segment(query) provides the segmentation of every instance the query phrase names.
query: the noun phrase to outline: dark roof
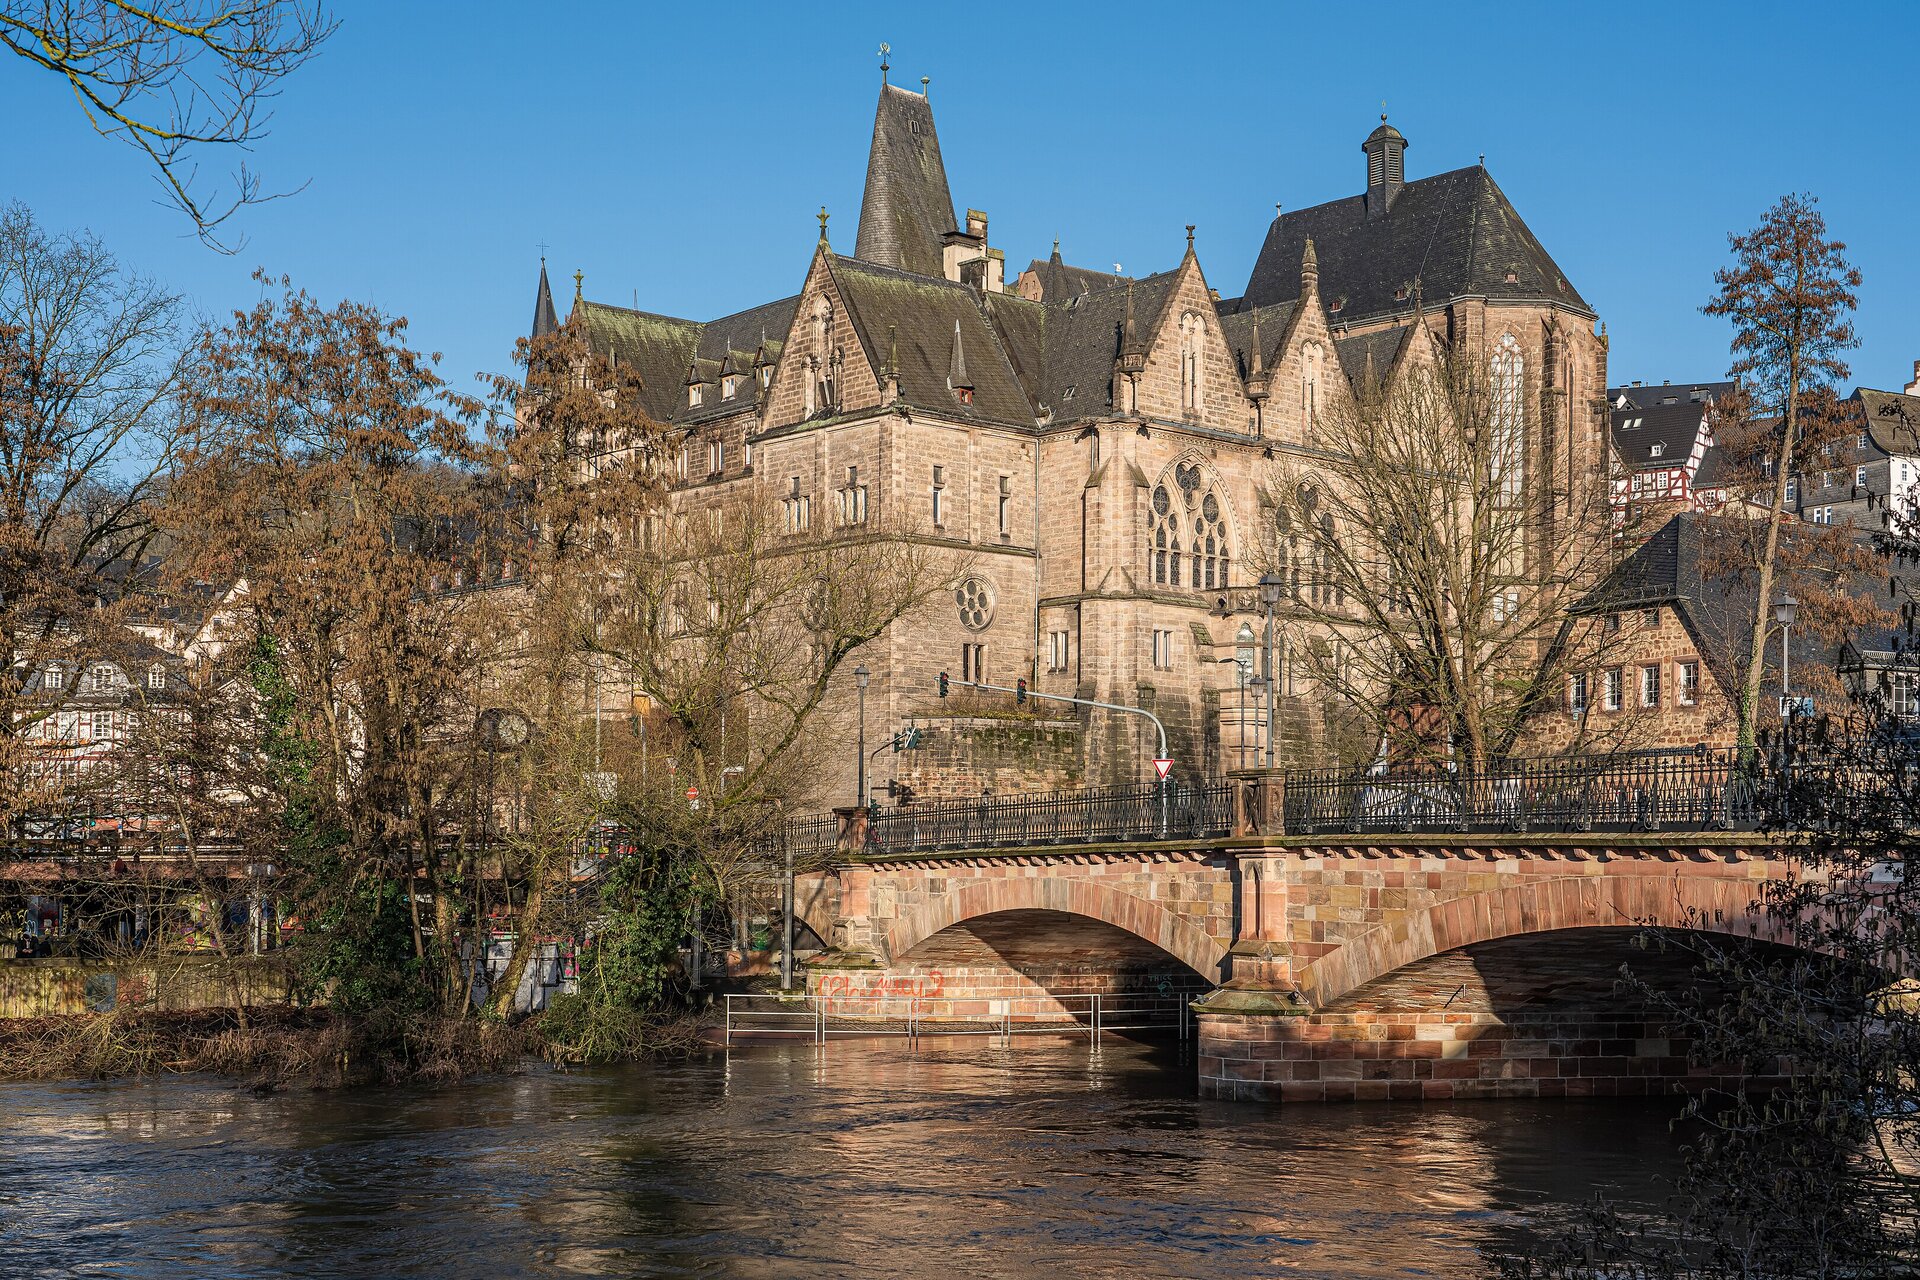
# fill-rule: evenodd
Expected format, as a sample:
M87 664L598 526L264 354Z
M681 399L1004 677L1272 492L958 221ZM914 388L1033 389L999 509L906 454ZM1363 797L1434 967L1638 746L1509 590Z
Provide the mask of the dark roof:
M1385 215L1368 218L1363 194L1283 214L1272 221L1239 307L1271 305L1298 297L1305 241L1311 236L1317 248L1321 293L1330 306L1342 298L1341 319L1358 320L1410 310L1412 296L1398 297L1419 279L1425 299L1438 304L1468 294L1503 300L1542 300L1591 311L1483 167L1474 166L1406 183Z
M1616 409L1611 414L1611 436L1615 455L1630 469L1663 469L1683 464L1690 456L1706 414L1706 405L1683 400L1675 404L1656 404L1652 407Z
M713 401L694 408L687 403L687 376L698 356L698 372L710 381L718 378L722 357L732 353L737 372L748 374L763 331L774 353L786 338L799 297L795 295L704 323L583 300L578 305L587 328L589 345L596 356L611 354L620 364L637 371L643 383L640 399L648 414L660 423L681 422L735 412L753 400Z
M1057 243L1049 259L1033 259L1024 274L1034 274L1042 288L1041 302L1051 303L1063 301L1073 296L1123 283L1132 277L1069 265L1062 262Z
M1351 384L1357 389L1362 385L1370 358L1376 378L1384 380L1389 374L1411 334L1415 333L1415 326L1407 324L1358 335L1334 337L1334 347Z
M936 277L943 276L942 236L956 228L952 202L929 103L923 95L883 83L876 113L855 250L858 259Z
M1874 443L1885 453L1910 457L1920 453L1920 396L1858 388L1851 398L1858 403L1865 418L1865 425Z
M1252 335L1256 309L1249 308L1244 311L1221 312L1219 318L1223 334L1233 354L1237 370L1244 380L1252 369ZM1270 374L1296 304L1292 302L1258 309L1260 331L1261 359L1264 367Z
M1627 406L1645 410L1663 406L1701 403L1723 399L1734 390L1735 384L1730 381L1663 383L1657 386L1641 384L1609 388L1607 393L1610 404L1618 406L1624 396Z
M531 337L538 338L555 332L559 327L550 289L544 257L542 257L537 288L535 312L530 332Z
M1571 613L1592 615L1659 606L1674 606L1700 647L1701 654L1724 689L1733 689L1739 680L1755 614L1757 588L1752 572L1729 568L1712 554L1709 541L1715 521L1739 521L1745 517L1687 513L1674 516L1614 569L1601 583L1573 606ZM1795 627L1792 644L1794 661L1832 665L1839 656L1838 645L1817 635L1812 627ZM1884 590L1884 577L1861 578L1849 589L1858 596ZM1870 647L1884 638L1883 628L1855 638ZM1777 661L1778 643L1769 644L1768 664Z
M1035 411L973 289L959 283L835 255L828 262L849 318L875 371L879 371L897 350L900 395L907 403L962 419L971 417L1032 426ZM962 404L948 383L954 362L956 330L964 352L966 372L973 385L972 404Z
M1133 298L1136 333L1143 339L1152 332L1177 278L1177 269L1127 283L1073 295L1061 302L1044 304L1023 300L1012 294L995 295L988 306L1014 368L1032 404L1050 409L1056 422L1105 415L1111 411L1114 361L1119 353L1129 290ZM1263 343L1267 339L1263 314Z

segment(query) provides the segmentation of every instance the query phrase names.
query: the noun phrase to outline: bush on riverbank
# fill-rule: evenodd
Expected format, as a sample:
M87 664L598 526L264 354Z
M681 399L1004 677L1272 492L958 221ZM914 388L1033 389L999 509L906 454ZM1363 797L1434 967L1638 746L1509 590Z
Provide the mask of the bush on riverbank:
M378 1018L339 1015L324 1009L250 1009L244 1024L234 1009L130 1012L0 1020L0 1079L96 1079L169 1073L210 1072L231 1076L263 1089L294 1086L325 1088L415 1080L440 1081L511 1069L540 1047L520 1028L474 1019L418 1018L392 1024Z

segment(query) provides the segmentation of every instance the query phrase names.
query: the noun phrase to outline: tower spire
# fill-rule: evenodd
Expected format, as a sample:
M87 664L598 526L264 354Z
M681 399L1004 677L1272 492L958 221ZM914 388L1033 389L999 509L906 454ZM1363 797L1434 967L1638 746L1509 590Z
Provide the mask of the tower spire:
M937 278L944 278L945 236L956 229L953 204L931 109L926 97L884 83L877 103L854 252L858 259Z
M529 336L536 339L557 331L559 326L548 279L545 256L542 254L536 296L535 312Z

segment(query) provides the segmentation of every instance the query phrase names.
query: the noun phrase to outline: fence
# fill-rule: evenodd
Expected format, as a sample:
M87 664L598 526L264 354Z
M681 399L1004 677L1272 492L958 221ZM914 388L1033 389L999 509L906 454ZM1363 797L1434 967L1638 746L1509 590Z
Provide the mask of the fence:
M1184 1041L1194 1029L1189 1002L1201 993L1195 991L1165 995L1123 992L997 998L861 995L852 996L732 994L725 997L726 1041L730 1046L735 1036L762 1038L804 1038L821 1045L837 1037L899 1036L914 1042L929 1036L992 1036L1007 1045L1015 1035L1084 1035L1096 1046L1107 1033L1173 1032Z
M1287 835L1433 833L1752 830L1760 820L1756 780L1731 754L1688 751L1501 762L1471 773L1441 766L1361 773L1306 770L1283 771L1270 783L1282 791L1281 826ZM1231 835L1235 787L1261 785L1252 781L1180 786L1144 786L918 803L869 813L863 851L868 856ZM830 815L789 821L784 835L795 858L828 857L838 851L842 823Z
M1308 772L1286 774L1283 820L1287 834L1437 833L1746 830L1758 825L1755 778L1741 769L1734 755L1688 752L1503 762L1477 772L1409 771L1356 775Z

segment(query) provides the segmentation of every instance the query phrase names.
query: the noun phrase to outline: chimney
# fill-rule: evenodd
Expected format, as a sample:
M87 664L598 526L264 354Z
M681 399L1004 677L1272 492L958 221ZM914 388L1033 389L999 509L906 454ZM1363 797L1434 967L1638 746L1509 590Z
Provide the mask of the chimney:
M1404 184L1403 154L1409 143L1397 129L1386 123L1386 116L1383 111L1380 124L1362 144L1367 157L1367 182L1366 211L1369 218L1385 216Z
M1914 365L1914 380L1904 388L1904 393L1913 396L1920 396L1920 360L1915 360Z

